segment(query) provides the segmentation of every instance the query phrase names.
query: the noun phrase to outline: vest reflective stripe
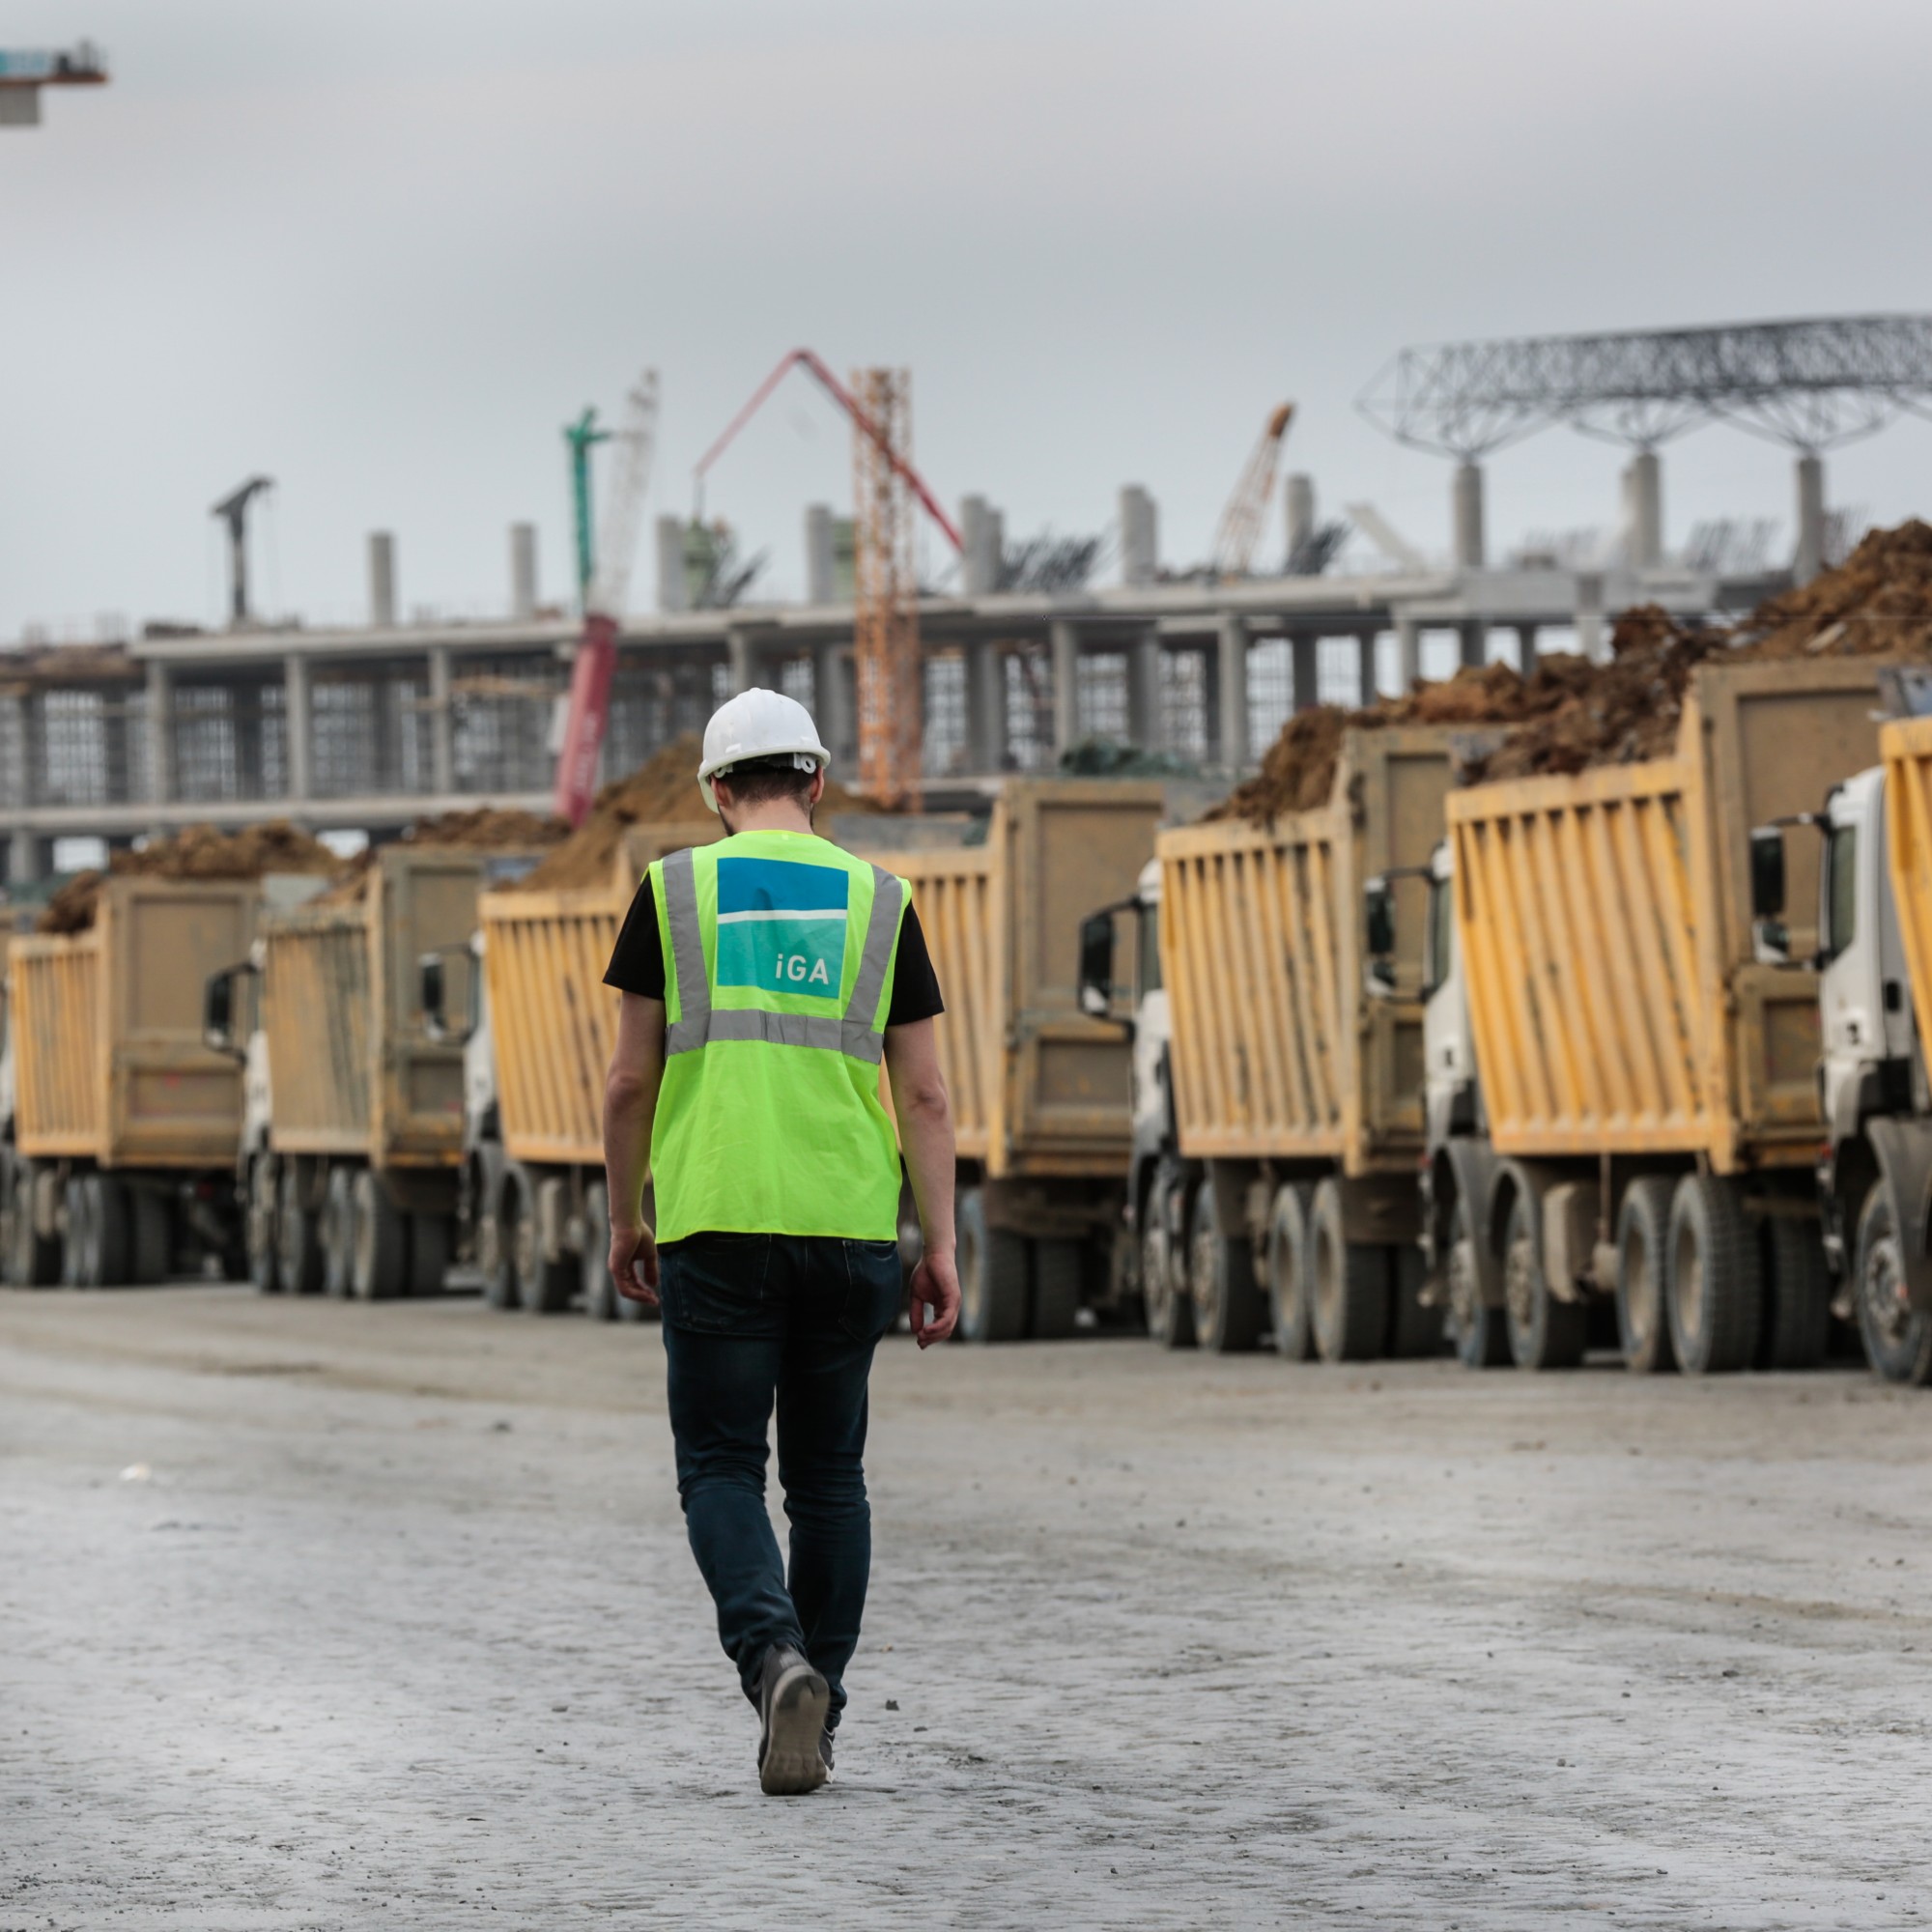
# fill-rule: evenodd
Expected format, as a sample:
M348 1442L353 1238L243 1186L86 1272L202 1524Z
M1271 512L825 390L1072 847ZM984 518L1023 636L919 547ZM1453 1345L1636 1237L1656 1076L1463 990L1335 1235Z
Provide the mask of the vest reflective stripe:
M772 1012L755 1009L714 1009L704 956L692 850L686 849L665 857L662 867L680 1017L667 1029L667 1057L696 1051L715 1040L755 1040L834 1051L875 1065L882 1060L883 1031L875 1022L898 934L904 889L899 877L872 865L874 895L851 1000L843 1018Z

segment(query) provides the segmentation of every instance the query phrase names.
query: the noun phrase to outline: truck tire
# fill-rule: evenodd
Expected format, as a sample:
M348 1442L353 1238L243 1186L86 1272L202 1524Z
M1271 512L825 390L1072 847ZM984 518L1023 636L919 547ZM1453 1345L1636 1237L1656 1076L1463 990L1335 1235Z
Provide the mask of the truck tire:
M1682 1371L1689 1375L1731 1373L1748 1366L1755 1358L1761 1323L1763 1278L1756 1232L1745 1215L1741 1192L1735 1184L1719 1178L1693 1173L1683 1176L1676 1188L1671 1210L1667 1299L1672 1346Z
M89 1177L93 1198L89 1208L94 1229L91 1257L95 1286L110 1289L129 1285L131 1237L128 1189L113 1175L97 1173Z
M409 1218L409 1272L408 1293L413 1296L438 1296L443 1293L446 1275L451 1260L453 1241L450 1216L440 1213L415 1213Z
M324 1259L324 1290L329 1296L346 1299L352 1292L354 1276L355 1221L354 1174L349 1168L337 1166L327 1172L320 1223L321 1243Z
M314 1294L323 1287L325 1266L318 1217L304 1206L298 1170L292 1165L284 1169L279 1178L275 1231L277 1250L277 1272L284 1293L296 1295Z
M12 1163L12 1187L10 1191L7 1270L10 1284L21 1288L45 1288L58 1284L62 1265L62 1245L58 1238L36 1234L33 1198L36 1181L36 1166L31 1160L15 1157Z
M969 1188L959 1195L955 1215L961 1304L958 1331L965 1341L980 1343L1017 1341L1025 1334L1028 1312L1027 1244L1023 1237L1008 1230L987 1228L982 1195L978 1188Z
M609 1268L610 1227L607 1182L592 1181L585 1192L583 1243L579 1264L583 1311L592 1321L610 1321L617 1320L619 1297Z
M506 1192L509 1198L509 1218L506 1228L519 1306L526 1313L544 1315L565 1311L576 1287L576 1270L568 1259L550 1261L542 1253L536 1178L522 1163L513 1163L508 1171Z
M1256 1348L1262 1321L1261 1296L1254 1276L1251 1246L1244 1234L1228 1235L1223 1229L1214 1186L1205 1179L1194 1197L1187 1252L1187 1281L1197 1347L1213 1353L1242 1352Z
M1670 1176L1651 1175L1638 1178L1627 1187L1618 1214L1616 1297L1620 1350L1626 1368L1637 1374L1664 1373L1676 1367L1666 1304L1671 1212L1676 1182Z
M1505 1308L1512 1359L1520 1370L1541 1372L1572 1368L1581 1363L1587 1340L1589 1312L1583 1303L1559 1300L1549 1290L1542 1265L1533 1223L1538 1205L1528 1189L1519 1189L1512 1208L1504 1257Z
M1427 1304L1421 1299L1428 1286L1427 1265L1420 1248L1412 1243L1397 1244L1390 1252L1391 1307L1389 1351L1394 1358L1420 1359L1440 1356L1445 1347L1445 1310L1438 1304Z
M1033 1290L1028 1332L1031 1339L1056 1340L1071 1338L1076 1332L1081 1304L1085 1258L1081 1241L1066 1239L1041 1239L1032 1242Z
M172 1269L174 1258L174 1227L173 1205L168 1195L154 1187L132 1185L128 1188L130 1242L128 1274L135 1285L150 1286L164 1283Z
M1310 1257L1309 1229L1313 1189L1302 1182L1286 1182L1277 1189L1271 1206L1264 1264L1274 1350L1284 1361L1305 1362L1316 1354L1309 1276Z
M410 1285L409 1222L379 1175L372 1168L362 1167L354 1172L352 1186L352 1251L351 1289L357 1299L384 1300L399 1297Z
M66 1179L63 1190L60 1284L68 1289L90 1286L91 1215L84 1174L72 1174Z
M1763 1222L1764 1313L1756 1365L1766 1370L1801 1370L1818 1367L1825 1358L1830 1333L1831 1279L1820 1227L1810 1220L1771 1215Z
M1142 1247L1143 1285L1148 1335L1160 1348L1174 1350L1195 1347L1193 1303L1190 1294L1175 1279L1180 1271L1166 1226L1153 1224L1145 1231Z
M1446 1265L1448 1303L1445 1326L1459 1362L1465 1368L1473 1370L1509 1366L1512 1360L1505 1309L1488 1303L1484 1290L1484 1269L1467 1197L1458 1193L1451 1220L1449 1248Z
M272 1155L263 1154L252 1157L246 1169L244 1236L249 1278L260 1293L277 1293L282 1289L277 1235L277 1188L275 1165Z
M1341 1188L1331 1177L1317 1184L1311 1205L1310 1248L1313 1323L1318 1353L1327 1363L1373 1359L1383 1353L1388 1338L1391 1294L1388 1250L1379 1244L1350 1243L1346 1239Z
M1906 1280L1900 1236L1888 1189L1880 1182L1868 1192L1858 1225L1854 1293L1856 1313L1866 1354L1873 1370L1887 1381L1920 1387L1932 1380L1932 1313L1912 1310L1906 1298Z

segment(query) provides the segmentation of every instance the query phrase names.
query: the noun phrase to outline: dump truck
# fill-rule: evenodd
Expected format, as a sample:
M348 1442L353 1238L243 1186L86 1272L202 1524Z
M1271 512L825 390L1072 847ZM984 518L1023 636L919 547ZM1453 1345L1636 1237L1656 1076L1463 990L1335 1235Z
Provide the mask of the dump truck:
M402 841L382 847L352 890L325 893L308 904L264 914L249 957L210 978L207 1014L210 1041L243 1061L245 1100L236 1170L250 1277L263 1292L326 1293L372 1299L440 1292L450 1261L464 1137L464 1069L462 1045L436 1037L421 1003L420 956L469 942L480 890L529 868L536 854Z
M14 935L8 950L8 1077L0 1085L11 1096L0 1182L0 1246L8 1281L17 1286L146 1284L213 1255L235 1279L245 1270L242 1230L231 1183L243 1097L240 1069L203 1037L202 986L208 973L247 951L269 882L187 881L130 875L103 879L92 925L80 933ZM289 880L290 891L313 890L314 881Z
M1125 911L1140 922L1134 986L1135 1128L1120 1268L1137 1285L1156 1341L1224 1351L1252 1348L1268 1330L1285 1358L1341 1360L1435 1351L1442 1343L1442 1313L1422 1295L1415 1170L1424 1140L1420 920L1405 922L1411 953L1392 962L1405 983L1372 999L1362 920L1364 881L1375 874L1420 904L1420 868L1441 835L1454 732L1439 725L1351 726L1345 732L1327 804L1261 825L1236 816L1160 832L1153 866L1131 899L1093 914L1083 929L1082 1001L1095 1016L1113 1009L1116 919Z
M1816 967L1821 1038L1819 1089L1827 1137L1816 1170L1826 1257L1839 1290L1837 1308L1857 1322L1869 1363L1886 1379L1911 1384L1932 1381L1932 1249L1928 1248L1928 1210L1932 1210L1932 1092L1928 1092L1922 1021L1932 1010L1932 717L1910 716L1885 724L1879 733L1880 761L1831 789L1819 812L1791 814L1752 831L1751 882L1758 956ZM1818 867L1816 930L1795 929L1787 919L1789 838L1798 827L1798 845ZM1913 678L1921 703L1932 694L1922 670Z
M1128 1287L1111 1264L1112 1244L1122 1218L1130 1133L1130 1051L1119 1028L1082 1010L1078 932L1065 912L1097 894L1124 895L1139 876L1164 810L1165 789L1159 781L1015 778L1002 784L980 843L865 855L908 880L948 1010L935 1022L939 1055L952 1099L957 1150L956 1222L962 1336L977 1343L1063 1337L1073 1333L1083 1307L1106 1317L1132 1315Z
M1512 1360L1530 1370L1580 1361L1596 1312L1614 1302L1618 1344L1630 1368L1702 1373L1815 1364L1828 1350L1831 1289L1811 1167L1824 1127L1817 1083L1820 1039L1817 974L1763 956L1753 928L1752 827L1812 809L1830 786L1873 759L1878 666L1870 659L1714 659L1690 671L1673 753L1637 762L1471 785L1447 800L1455 919L1480 1103L1461 1171L1445 1159L1432 1177L1451 1219L1478 1252L1465 1260L1505 1322ZM1793 847L1802 899L1816 880L1816 850ZM1794 932L1795 952L1808 957L1817 935Z

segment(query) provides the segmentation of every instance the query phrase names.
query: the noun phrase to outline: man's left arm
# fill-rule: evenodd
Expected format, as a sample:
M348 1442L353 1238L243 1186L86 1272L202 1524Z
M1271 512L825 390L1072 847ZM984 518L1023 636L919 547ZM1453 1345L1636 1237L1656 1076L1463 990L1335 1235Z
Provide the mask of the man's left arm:
M655 1236L642 1214L642 1191L650 1167L653 1122L665 1062L666 1011L665 1002L627 992L621 996L616 1042L607 1079L603 1124L611 1236L610 1273L618 1293L655 1307L659 1273Z

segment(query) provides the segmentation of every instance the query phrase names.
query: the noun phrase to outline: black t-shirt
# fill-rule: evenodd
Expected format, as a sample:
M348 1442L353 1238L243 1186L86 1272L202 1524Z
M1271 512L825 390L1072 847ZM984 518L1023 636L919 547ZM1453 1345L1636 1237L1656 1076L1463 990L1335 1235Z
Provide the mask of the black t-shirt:
M666 971L656 903L650 876L647 872L639 888L618 937L605 978L605 983L627 993L662 1001L666 995ZM887 1026L898 1026L931 1018L944 1011L943 999L915 907L907 905L901 924Z

